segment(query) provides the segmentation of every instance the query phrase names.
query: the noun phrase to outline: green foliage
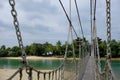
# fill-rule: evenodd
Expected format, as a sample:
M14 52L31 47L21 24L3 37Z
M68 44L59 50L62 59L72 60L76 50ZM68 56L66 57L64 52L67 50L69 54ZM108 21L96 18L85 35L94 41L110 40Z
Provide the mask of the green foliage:
M8 50L7 50L5 45L2 45L0 49L0 57L4 57L8 55Z
M17 46L13 46L15 47L11 48L8 54L8 56L10 56L17 57L21 55L21 52L19 47Z
M118 45L119 43L118 44L116 40L112 40L111 43L111 49L112 57L120 57L119 54L120 49L119 48L120 45Z
M120 57L120 42L118 41L117 43L117 41L113 39L111 42L111 53L112 57L117 58L115 57ZM99 43L99 47L100 55L101 57L105 57L107 51L106 50L107 46L106 45L106 41L99 41L101 42L97 42Z
M33 55L41 56L45 51L45 46L41 44L37 43L33 43L30 48L30 54Z
M66 47L66 43L67 45L66 41L63 45L59 40L57 43L56 41L56 45L51 44L47 42L42 44L38 43L34 43L30 45L27 45L25 48L25 50L26 54L32 56L30 55L39 56L56 56L63 57L65 53ZM8 47L8 48L4 45L3 44L0 48L0 57L12 56L17 57L17 56L21 56L21 52L19 47L17 46L15 46L11 48ZM120 57L120 41L112 40L111 43L111 49L112 57ZM78 58L79 54L78 56L79 51L78 48L75 48L78 46L75 40L73 40L73 42L70 44L68 44L68 48L67 57L72 57L73 55L72 43L74 44L75 49L75 53ZM107 48L106 44L106 41L102 41L99 37L98 39L99 47L100 55L101 57L105 57L106 53L106 46ZM90 45L88 41L86 40L85 39L86 44L84 45L88 45L87 48L90 52Z
M99 44L100 57L105 57L106 53L106 49L107 45L106 47L106 41L102 41L98 42Z

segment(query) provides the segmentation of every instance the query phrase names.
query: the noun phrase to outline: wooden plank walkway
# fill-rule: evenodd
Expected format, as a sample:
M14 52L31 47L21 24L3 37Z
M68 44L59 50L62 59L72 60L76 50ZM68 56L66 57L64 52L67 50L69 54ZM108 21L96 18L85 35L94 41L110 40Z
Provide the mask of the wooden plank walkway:
M87 63L85 72L82 80L95 80L95 67L94 60L94 56L90 56L89 61Z

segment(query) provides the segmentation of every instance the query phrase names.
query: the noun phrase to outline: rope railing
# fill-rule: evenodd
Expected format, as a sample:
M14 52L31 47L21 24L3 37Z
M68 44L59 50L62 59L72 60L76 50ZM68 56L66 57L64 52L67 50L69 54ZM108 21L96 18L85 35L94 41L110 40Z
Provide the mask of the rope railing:
M12 80L18 73L20 78L19 80L22 80L22 72L23 68L19 68L12 76L7 79L8 80Z
M38 70L34 68L33 68L30 66L26 66L25 69L21 68L19 68L12 76L11 75L9 79L6 80L10 80L14 79L14 76L15 78L17 74L20 74L19 79L19 80L23 80L25 79L21 76L23 75L22 71L26 69L26 74L28 75L28 79L26 80L34 80L33 77L33 72L37 73L36 78L38 80L42 80L40 79L45 80L62 80L63 78L62 79L63 69L63 63L61 66L56 69L48 71L44 71Z

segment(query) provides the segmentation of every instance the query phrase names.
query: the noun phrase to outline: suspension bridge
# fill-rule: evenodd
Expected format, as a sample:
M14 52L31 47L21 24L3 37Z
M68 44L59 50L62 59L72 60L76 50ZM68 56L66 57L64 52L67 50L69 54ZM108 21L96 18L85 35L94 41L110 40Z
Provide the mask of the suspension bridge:
M14 74L10 76L7 80L15 80L13 79L17 76L19 76L19 79L17 80L26 80L22 77L24 76L23 71L25 71L27 75L27 80L111 80L116 80L116 77L115 77L110 64L111 52L110 46L111 36L111 0L106 0L106 16L107 34L107 51L105 63L105 66L103 70L101 68L99 52L98 42L98 38L96 28L96 0L90 0L90 9L91 29L91 43L89 46L87 43L85 39L85 38L81 22L78 6L76 0L74 0L78 17L80 29L82 34L82 37L78 36L78 35L72 23L71 18L71 5L70 7L70 14L69 16L65 9L65 8L61 0L59 0L61 6L64 12L69 23L68 37L67 40L65 53L63 63L56 69L50 71L44 72L36 69L28 65L30 64L27 61L26 56L27 56L24 49L21 33L19 27L19 22L17 18L17 12L15 8L15 0L9 0L10 5L12 9L11 12L11 13L13 17L13 21L15 28L18 41L22 56L22 67L17 70ZM78 50L79 58L76 59L76 56L74 43L72 43L72 47L73 59L70 61L67 60L68 48L68 44L69 40L74 41L73 36L73 34L74 32L77 38L76 40L76 44L78 45ZM36 73L36 76L33 76L33 72ZM69 67L69 68L67 67L68 65ZM36 77L35 79L33 78ZM71 4L71 2L69 3Z

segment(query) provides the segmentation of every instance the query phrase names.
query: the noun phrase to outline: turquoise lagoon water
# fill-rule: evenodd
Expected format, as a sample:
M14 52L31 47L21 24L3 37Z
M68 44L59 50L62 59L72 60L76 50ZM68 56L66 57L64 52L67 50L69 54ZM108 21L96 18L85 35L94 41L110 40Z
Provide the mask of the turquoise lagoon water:
M28 60L29 65L33 67L38 69L47 70L54 69L60 66L62 62L62 60ZM0 69L15 69L21 67L22 63L21 65L21 60L11 59L0 59Z
M28 61L30 65L31 66L38 69L45 70L55 69L61 65L62 61L63 60L30 60ZM21 61L20 60L8 59L0 59L0 69L15 69L21 67ZM113 60L115 61L111 61L111 65L114 72L117 78L120 78L120 60ZM105 61L101 61L101 67L103 68L105 64Z

